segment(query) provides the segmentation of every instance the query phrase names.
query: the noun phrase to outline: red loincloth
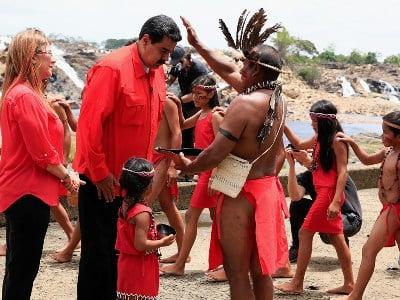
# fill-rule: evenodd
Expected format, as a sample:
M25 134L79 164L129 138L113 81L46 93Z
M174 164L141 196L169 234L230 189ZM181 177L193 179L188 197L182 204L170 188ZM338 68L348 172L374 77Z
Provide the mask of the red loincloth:
M247 180L241 192L241 193L255 208L255 216L256 230L255 234L261 268L264 275L273 274L279 268L285 267L288 262L288 246L284 221L284 216L289 218L289 212L283 190L279 179L275 176L266 176L262 178ZM235 199L231 200L226 200L224 196L219 198L217 212L217 217L220 218L223 201L235 201Z
M380 215L387 209L389 209L389 211L387 215L387 217L388 218L389 214L390 210L393 209L395 210L395 213L398 219L398 223L400 226L400 203L394 203L396 204L390 203L384 203L382 208L379 215ZM386 243L384 247L391 247L395 246L395 237L396 236L393 235L389 236ZM388 220L386 218L386 222L387 232L388 230Z

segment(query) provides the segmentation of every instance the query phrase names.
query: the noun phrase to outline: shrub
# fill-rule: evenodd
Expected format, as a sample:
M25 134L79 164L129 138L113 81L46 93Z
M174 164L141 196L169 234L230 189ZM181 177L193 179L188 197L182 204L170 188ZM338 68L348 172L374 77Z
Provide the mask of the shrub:
M321 78L321 75L319 69L315 66L311 66L309 67L301 68L297 73L297 75L304 79L310 86L314 85L317 80Z

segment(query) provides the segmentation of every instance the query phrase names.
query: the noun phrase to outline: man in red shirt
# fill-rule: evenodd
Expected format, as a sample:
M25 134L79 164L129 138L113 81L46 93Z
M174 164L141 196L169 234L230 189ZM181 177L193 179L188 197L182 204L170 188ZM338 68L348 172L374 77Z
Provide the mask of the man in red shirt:
M122 199L119 195L118 180L123 163L133 156L152 160L153 147L166 97L165 75L162 65L169 60L169 55L181 39L179 28L171 18L164 15L158 15L147 20L141 28L138 41L129 46L117 50L104 57L87 73L87 82L83 92L83 98L77 130L77 150L72 167L87 181L87 185L79 191L79 218L81 223L82 247L78 281L78 299L116 299L116 283L117 277L116 266L117 258L115 249L117 214Z

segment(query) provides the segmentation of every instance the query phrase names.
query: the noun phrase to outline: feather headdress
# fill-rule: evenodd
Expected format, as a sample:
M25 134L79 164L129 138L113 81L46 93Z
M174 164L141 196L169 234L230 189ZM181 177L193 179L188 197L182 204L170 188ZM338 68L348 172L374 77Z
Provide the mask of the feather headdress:
M233 38L228 28L223 20L219 19L220 28L225 37L226 41L228 42L228 46L234 49L244 51L250 51L254 47L266 41L269 36L273 33L278 31L282 26L278 23L273 26L266 29L262 32L262 29L267 21L267 17L265 12L263 8L260 8L258 12L254 13L251 17L247 23L247 20L249 15L249 11L245 9L240 16L238 20L236 32L236 42Z

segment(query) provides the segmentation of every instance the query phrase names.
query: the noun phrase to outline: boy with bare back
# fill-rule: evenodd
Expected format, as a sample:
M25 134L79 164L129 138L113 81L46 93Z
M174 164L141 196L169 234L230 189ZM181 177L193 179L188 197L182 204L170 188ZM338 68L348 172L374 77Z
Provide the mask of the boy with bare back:
M357 279L352 292L346 297L334 299L352 299L361 300L368 283L372 276L374 271L377 254L381 251L383 247L390 247L395 246L395 240L399 242L400 226L400 183L399 179L400 157L400 111L394 111L384 116L382 122L382 128L383 132L381 137L384 147L380 150L372 154L365 153L352 138L341 133L339 137L341 141L349 143L355 153L361 162L366 165L381 163L380 174L378 180L378 187L379 191L378 195L383 207L373 227L369 236L362 249L362 258L358 273Z
M181 216L174 202L177 200L178 194L177 179L178 175L176 170L172 161L164 156L155 152L153 155L153 162L155 169L155 175L153 179L153 185L152 190L146 201L149 205L157 198L163 211L166 215L169 223L176 231L176 237L178 254L181 247L183 239L184 227ZM159 128L154 145L164 148L180 148L182 139L178 110L177 106L172 98L172 94L167 94L167 96ZM174 263L178 255L177 253L172 256L159 261L163 263Z

